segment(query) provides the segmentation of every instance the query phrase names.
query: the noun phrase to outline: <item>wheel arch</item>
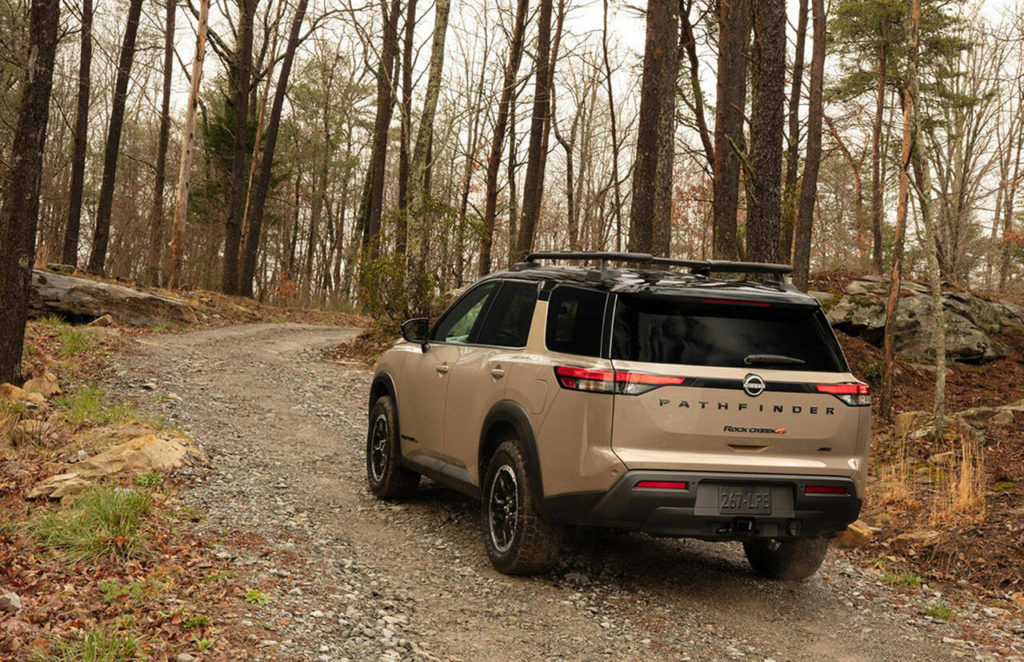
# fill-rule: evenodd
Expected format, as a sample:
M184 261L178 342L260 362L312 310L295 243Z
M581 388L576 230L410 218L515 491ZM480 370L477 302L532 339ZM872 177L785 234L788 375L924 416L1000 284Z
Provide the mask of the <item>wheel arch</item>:
M397 396L397 392L393 378L389 373L381 372L374 376L371 385L367 412L369 417L377 400L384 396L390 396L395 418L395 432L398 437L398 464L404 467L405 463L401 451L401 423L399 406ZM368 423L368 435L371 427Z
M477 459L479 481L482 491L488 463L500 444L514 436L520 441L526 454L528 474L532 495L538 504L543 501L543 485L539 454L534 429L527 413L518 403L510 400L502 400L493 406L486 417L482 426Z

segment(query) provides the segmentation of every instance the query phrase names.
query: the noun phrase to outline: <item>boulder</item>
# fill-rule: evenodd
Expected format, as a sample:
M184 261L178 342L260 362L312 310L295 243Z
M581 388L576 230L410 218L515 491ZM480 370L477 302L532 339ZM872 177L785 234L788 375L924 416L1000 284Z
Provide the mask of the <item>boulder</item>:
M0 595L0 611L5 612L14 612L20 610L22 605L20 597L16 594L12 592L8 592Z
M38 393L30 392L8 383L0 384L0 401L4 401L12 403L24 403L41 407L45 407L47 403L45 397Z
M194 310L183 301L167 296L149 293L119 285L80 278L66 275L34 270L30 292L29 305L30 311L35 315L53 314L72 319L96 319L109 315L116 323L129 326L154 326L167 323L174 324L193 324L197 319Z
M58 499L79 494L93 482L99 479L117 476L132 477L153 471L167 473L185 465L206 461L201 453L185 438L147 434L112 446L101 453L75 464L73 471L54 476L37 485L28 495L28 499L45 498Z
M845 530L839 532L833 540L833 544L841 548L848 549L852 549L861 547L869 543L873 536L871 529L862 520L857 520L849 525Z
M1011 351L991 336L1006 333L1024 333L1024 309L1009 303L991 301L970 293L951 290L943 293L947 355L951 360L965 362L984 362L1006 357ZM845 294L828 309L827 316L834 327L878 346L882 344L887 294L887 284L877 277L863 277L845 286ZM927 363L934 360L934 345L931 329L933 302L929 289L920 283L906 281L902 284L895 322L895 348L897 353L914 362Z
M892 541L894 546L898 548L919 547L927 547L932 546L938 543L942 535L941 531L933 530L919 530L898 535Z
M50 397L61 393L61 389L57 377L42 364L37 364L33 370L33 376L23 386L24 390L31 393L37 393L45 397Z

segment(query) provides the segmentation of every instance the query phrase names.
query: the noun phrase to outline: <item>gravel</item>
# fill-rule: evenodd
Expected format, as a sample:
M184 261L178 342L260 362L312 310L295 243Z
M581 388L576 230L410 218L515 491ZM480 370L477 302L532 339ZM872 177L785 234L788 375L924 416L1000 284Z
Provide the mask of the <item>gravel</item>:
M426 481L412 501L394 505L376 501L366 490L363 452L369 371L322 360L323 350L354 338L355 329L261 323L149 338L119 358L118 387L138 397L157 398L152 406L170 423L189 432L212 459L209 469L183 471L182 499L208 514L201 525L211 531L262 537L270 553L221 548L214 553L251 573L270 603L251 607L239 622L262 656L316 660L717 659L725 660L914 659L1024 659L1019 615L983 611L984 605L951 605L954 617L947 622L925 616L924 609L942 599L932 590L892 588L879 583L875 572L854 566L834 552L818 575L802 583L770 582L753 576L739 546L576 529L569 533L558 568L544 577L506 578L492 569L483 550L478 503Z

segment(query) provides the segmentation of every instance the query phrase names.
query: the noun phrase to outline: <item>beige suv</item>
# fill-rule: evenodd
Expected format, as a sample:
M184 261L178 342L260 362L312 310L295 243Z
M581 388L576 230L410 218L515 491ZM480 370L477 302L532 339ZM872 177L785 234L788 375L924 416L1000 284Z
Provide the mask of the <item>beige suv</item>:
M821 565L831 536L858 517L865 482L871 417L869 388L854 377L817 301L784 282L790 267L747 263L675 261L628 253L537 253L509 270L489 275L467 289L431 327L423 318L403 324L403 339L381 357L371 386L366 457L369 488L380 499L409 498L423 475L482 501L485 547L496 569L509 574L543 573L557 560L561 524L592 525L665 536L741 541L756 573L781 580L808 577ZM540 266L540 261L597 261L597 266ZM714 277L710 274L757 274L760 282ZM609 263L636 265L609 269Z

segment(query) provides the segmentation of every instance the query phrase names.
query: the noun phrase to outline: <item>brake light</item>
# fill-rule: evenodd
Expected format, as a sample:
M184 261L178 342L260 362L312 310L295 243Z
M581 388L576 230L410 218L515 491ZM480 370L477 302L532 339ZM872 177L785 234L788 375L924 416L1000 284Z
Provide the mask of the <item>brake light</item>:
M688 489L688 483L680 481L659 481L646 480L638 482L635 486L636 488L653 489L675 489L684 490Z
M662 386L684 384L684 377L651 374L647 373L593 369L565 366L559 366L554 369L559 385L564 389L605 393L615 393L623 395L638 395Z
M812 495L845 495L849 493L845 487L837 485L806 485L804 489L805 494Z
M735 305L741 305L761 307L770 307L771 303L764 302L744 300L705 298L701 298L700 303L712 304Z
M871 398L869 386L861 382L846 382L848 383L830 384L820 384L816 385L818 392L833 395L848 405L853 406L871 406Z

